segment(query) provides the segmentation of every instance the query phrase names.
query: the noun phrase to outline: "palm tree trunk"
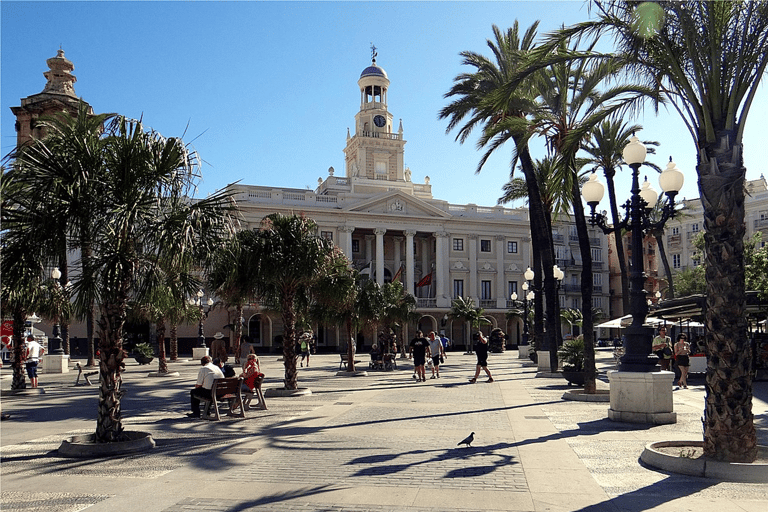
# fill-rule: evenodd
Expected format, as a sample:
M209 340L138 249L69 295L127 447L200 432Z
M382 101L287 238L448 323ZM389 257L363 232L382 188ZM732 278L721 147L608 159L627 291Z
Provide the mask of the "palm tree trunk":
M665 299L671 299L675 298L674 281L672 273L666 253L663 238L663 230L654 231L654 235L659 251L659 257L663 265L668 287Z
M61 273L60 281L62 296L68 300L68 295L66 289L66 285L69 281L68 276L68 267L66 255L66 248L65 248L62 255L60 255L59 262L59 266ZM62 342L62 349L65 355L70 355L69 336L69 319L60 317L59 316L60 332Z
M626 257L623 245L623 236L621 231L614 231L613 233L616 249L616 255L620 270L621 285L622 293L622 315L616 315L621 316L628 313L630 309L629 280L627 269ZM618 209L614 180L615 172L606 170L605 174L609 197L612 218L614 226L618 226L621 221Z
M95 357L95 351L94 334L96 322L95 317L95 301L91 298L88 302L86 313L86 330L88 356L87 367L92 367L96 366ZM81 250L81 263L82 271L84 276L93 276L92 261L92 252L90 243L83 240Z
M170 327L170 361L175 363L178 359L178 346L177 325L173 322Z
M575 171L572 187L574 218L576 225L582 262L581 286L582 304L582 327L584 343L584 349L585 393L592 394L596 393L596 386L595 373L596 369L594 345L594 333L592 309L593 279L591 248L590 238L580 192L578 180Z
M353 349L353 343L356 341L353 339L352 328L352 320L348 316L347 321L348 340L347 349L347 371L351 372L355 371L354 357L355 353Z
M552 270L554 266L554 248L551 229L551 221L547 216L535 172L535 168L528 148L526 145L523 150L519 152L520 161L525 177L529 195L529 213L531 228L531 238L534 251L540 256L542 272L535 275L543 277L543 289L546 302L546 318L545 345L547 349L556 352L558 344L557 339L559 331L559 319L557 313L558 300L555 280ZM520 142L516 136L515 143ZM537 329L534 325L534 335Z
M285 389L290 390L297 390L297 375L295 346L296 342L295 335L295 327L296 317L293 305L293 297L284 297L281 304L284 329L283 352L285 373L284 380Z
M20 309L15 309L13 313L13 361L12 365L13 371L13 377L11 389L25 389L26 385L24 369L25 344L24 343L24 332L26 317L26 312Z
M705 454L718 460L737 462L753 462L757 456L757 442L752 409L752 393L751 353L747 332L747 322L745 314L744 239L745 232L744 189L745 170L740 146L732 143L731 133L721 132L715 145L701 145L698 167L699 185L704 212L706 277L706 342L709 356L706 383L704 430L704 446Z
M128 264L120 270L121 275L111 280L116 283L114 295L106 300L101 309L101 316L99 321L100 353L99 358L100 378L99 401L95 438L96 442L113 442L123 440L123 430L121 418L121 401L123 394L121 373L125 366L124 360L125 352L122 347L122 338L131 283L131 275L133 270Z
M243 312L244 308L242 304L238 304L236 308L236 316L235 320L230 323L234 326L233 333L233 343L235 358L237 360L239 360L240 345L241 341L242 333L242 324Z
M158 371L161 373L168 373L167 360L166 362L165 339L165 318L160 318L156 324L156 338L158 345L158 351L159 367Z

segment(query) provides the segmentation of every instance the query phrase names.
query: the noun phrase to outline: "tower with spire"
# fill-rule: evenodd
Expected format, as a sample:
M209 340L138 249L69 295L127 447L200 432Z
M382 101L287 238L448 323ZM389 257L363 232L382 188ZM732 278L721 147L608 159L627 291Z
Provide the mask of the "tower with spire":
M38 125L38 119L57 112L66 111L76 115L80 101L75 92L73 83L78 79L71 73L75 67L72 62L65 58L64 51L59 49L56 56L46 60L49 70L43 73L47 82L42 92L21 99L21 106L10 107L16 118L17 145L21 145L33 139L38 139L45 136L43 128ZM92 113L92 108L84 101L89 113Z
M404 147L406 143L403 137L402 120L395 130L393 116L388 110L387 96L390 83L386 71L376 63L376 48L372 45L372 60L370 65L363 70L358 81L360 93L360 106L355 118L354 134L347 133L347 142L344 150L345 158L346 175L353 183L353 188L366 188L371 190L385 186L385 182L402 184L411 179L404 167Z

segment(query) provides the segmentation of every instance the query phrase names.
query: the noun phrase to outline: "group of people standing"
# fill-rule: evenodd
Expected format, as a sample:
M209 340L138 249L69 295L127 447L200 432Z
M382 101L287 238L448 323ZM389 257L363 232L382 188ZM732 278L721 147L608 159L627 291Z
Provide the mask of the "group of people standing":
M409 344L409 353L413 356L414 376L418 382L426 382L425 364L428 356L432 358L432 374L431 379L440 378L440 366L447 357L446 348L447 343L432 330L426 339L421 331L417 331L416 336ZM474 336L477 361L475 375L469 380L471 384L476 382L481 370L487 374L489 383L494 381L491 373L487 366L489 347L488 340L479 330Z
M674 345L671 342L671 338L666 335L666 327L662 326L658 329L658 335L653 340L652 350L654 354L658 356L662 370L670 372L673 359L680 370L680 377L678 381L679 388L687 389L687 378L690 362L691 347L686 334L680 332Z

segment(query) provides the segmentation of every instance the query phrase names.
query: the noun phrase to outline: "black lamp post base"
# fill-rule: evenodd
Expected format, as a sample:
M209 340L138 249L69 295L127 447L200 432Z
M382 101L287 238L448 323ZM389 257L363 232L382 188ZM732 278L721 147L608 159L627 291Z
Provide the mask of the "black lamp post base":
M620 360L619 371L640 372L650 372L654 371L658 363L658 357L651 353L653 338L653 329L649 327L637 327L633 325L627 328L625 336L625 353Z

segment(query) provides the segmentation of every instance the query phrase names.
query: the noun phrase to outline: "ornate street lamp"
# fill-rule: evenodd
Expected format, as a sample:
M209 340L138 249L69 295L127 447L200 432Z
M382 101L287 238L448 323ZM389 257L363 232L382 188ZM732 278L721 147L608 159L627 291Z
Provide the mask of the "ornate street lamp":
M51 277L54 282L54 286L56 290L57 297L55 299L56 314L55 318L55 322L53 326L53 338L49 340L49 353L52 355L64 355L64 351L62 347L61 329L60 324L61 309L58 294L62 291L59 279L61 278L62 274L58 267L54 267L51 273Z
M662 218L653 223L649 214L657 199L657 195L646 180L641 189L639 182L639 169L646 156L646 148L634 134L623 150L623 159L632 168L632 180L631 197L623 207L626 213L624 219L614 226L608 226L605 213L596 213L595 209L604 194L604 187L597 179L596 173L592 173L582 189L582 195L591 209L590 223L601 228L605 234L627 230L632 232L632 247L630 281L630 313L632 317L632 323L625 331L625 354L621 359L618 371L649 372L655 368L658 358L651 353L653 329L644 326L649 309L644 288L645 278L642 246L644 233L650 230L662 228L668 219L674 217L675 213L674 197L683 186L684 176L676 167L671 158L667 168L660 174L659 183L668 199L662 211Z
M206 348L204 330L204 323L214 304L213 298L209 297L207 301L203 302L202 298L205 294L201 289L197 293L197 298L190 298L189 301L190 305L199 307L200 313L200 318L198 328L198 341L197 348ZM206 311L204 304L208 306Z

